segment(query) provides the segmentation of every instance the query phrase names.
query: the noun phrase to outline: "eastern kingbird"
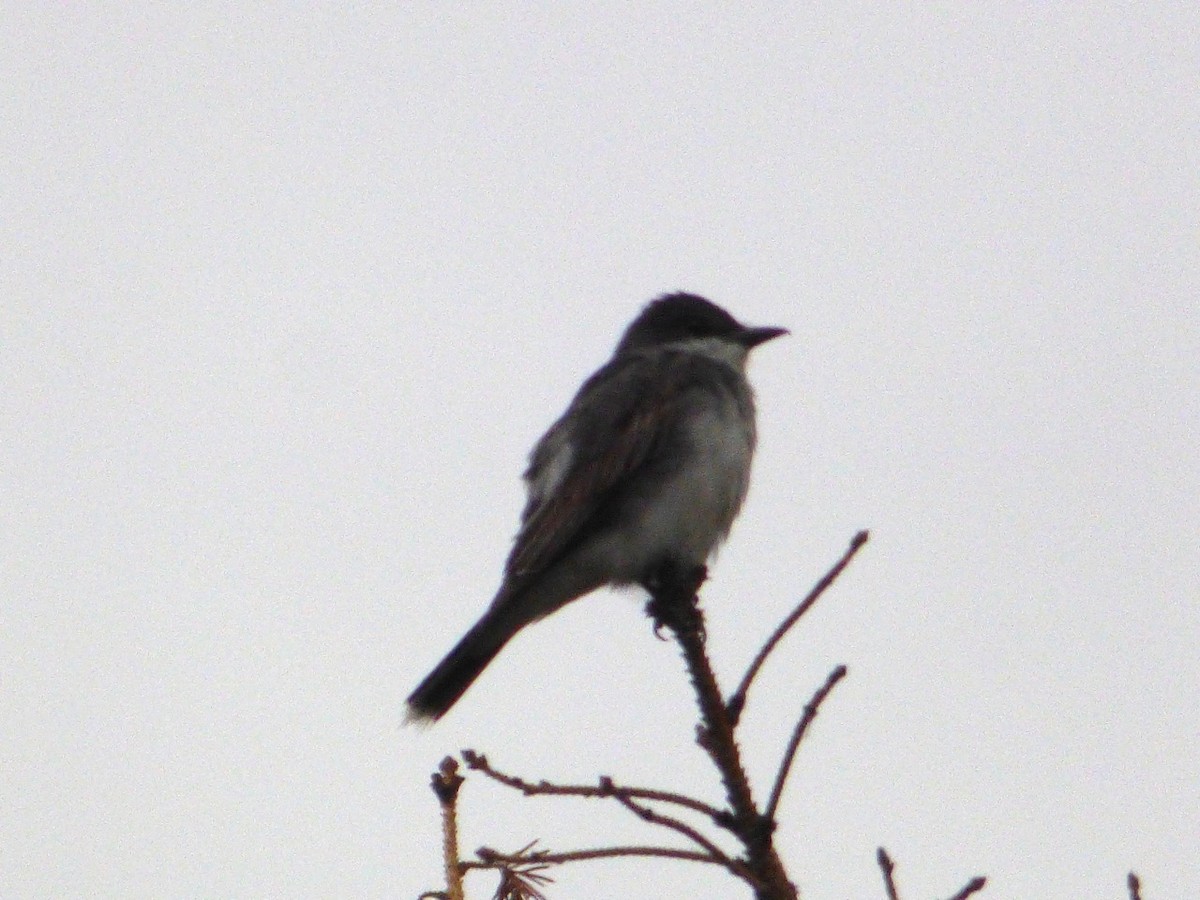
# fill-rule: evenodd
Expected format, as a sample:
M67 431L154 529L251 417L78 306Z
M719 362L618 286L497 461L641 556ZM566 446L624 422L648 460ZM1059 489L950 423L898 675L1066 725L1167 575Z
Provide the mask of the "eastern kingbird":
M610 361L585 382L566 411L534 447L525 475L528 497L499 591L481 618L408 698L408 719L436 720L446 713L518 630L603 585L651 585L659 573L702 566L728 533L746 495L756 436L753 394L744 372L749 350L788 331L779 327L746 327L721 308L699 296L677 293L652 301L627 328Z

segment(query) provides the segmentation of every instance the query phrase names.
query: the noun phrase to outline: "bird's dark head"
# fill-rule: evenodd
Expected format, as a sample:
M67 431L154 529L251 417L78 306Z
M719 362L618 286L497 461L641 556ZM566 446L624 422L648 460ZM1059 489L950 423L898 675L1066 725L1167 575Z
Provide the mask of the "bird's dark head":
M617 355L645 348L696 341L714 340L727 342L748 351L752 348L771 339L788 333L786 329L774 327L751 327L743 325L725 310L703 297L685 293L676 293L663 296L649 303L626 330L616 350Z

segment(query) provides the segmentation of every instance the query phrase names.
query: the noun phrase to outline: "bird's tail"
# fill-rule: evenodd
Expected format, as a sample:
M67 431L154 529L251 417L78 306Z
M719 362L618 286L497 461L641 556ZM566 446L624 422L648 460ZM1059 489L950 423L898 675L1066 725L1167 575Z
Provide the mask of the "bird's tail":
M494 604L408 697L407 720L426 723L438 720L451 708L507 643L530 619L513 615L514 609L510 604Z

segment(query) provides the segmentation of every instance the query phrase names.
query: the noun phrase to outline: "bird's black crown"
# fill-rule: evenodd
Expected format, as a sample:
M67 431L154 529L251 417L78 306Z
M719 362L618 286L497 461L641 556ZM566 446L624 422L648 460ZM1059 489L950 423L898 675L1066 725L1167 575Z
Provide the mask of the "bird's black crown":
M685 293L675 293L660 297L647 305L642 312L626 330L618 347L618 352L654 345L696 338L733 336L744 331L744 326L722 308L701 296Z

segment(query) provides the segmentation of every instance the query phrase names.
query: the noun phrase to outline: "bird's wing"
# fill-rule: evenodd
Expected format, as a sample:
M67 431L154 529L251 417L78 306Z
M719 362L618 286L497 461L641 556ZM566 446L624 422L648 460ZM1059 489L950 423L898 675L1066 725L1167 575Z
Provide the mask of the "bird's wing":
M526 477L531 487L530 500L506 568L511 578L519 579L543 571L561 557L617 485L650 458L669 424L676 420L674 412L697 375L688 354L664 354L626 356L609 363L584 384L567 412L535 448ZM560 465L565 469L561 473L548 471Z

